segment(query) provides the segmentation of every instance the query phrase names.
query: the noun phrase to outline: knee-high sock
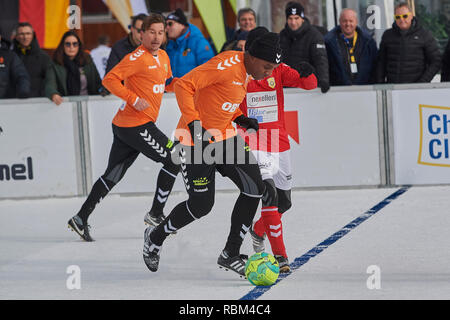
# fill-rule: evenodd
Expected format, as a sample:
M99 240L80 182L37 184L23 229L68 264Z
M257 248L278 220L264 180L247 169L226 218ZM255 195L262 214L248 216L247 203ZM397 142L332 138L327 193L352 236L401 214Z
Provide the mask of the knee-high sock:
M253 228L253 230L257 235L261 237L263 236L265 232L265 228L262 216L254 223Z
M81 208L77 215L86 223L88 218L95 208L98 203L108 194L113 185L112 183L109 183L101 177L100 177L93 186L91 191Z
M255 197L250 197L241 193L238 199L235 204L232 214L231 219L231 226L230 231L225 248L230 256L235 256L239 255L240 250L243 240L251 225L257 209L260 199Z
M283 233L281 217L279 213L277 207L267 207L262 209L262 213L261 214L265 229L265 233L266 233L271 245L272 251L274 255L281 255L287 257L286 251L283 238Z
M167 170L163 167L158 174L156 190L151 210L150 211L158 213L162 213L170 193L174 185L176 179L176 175Z

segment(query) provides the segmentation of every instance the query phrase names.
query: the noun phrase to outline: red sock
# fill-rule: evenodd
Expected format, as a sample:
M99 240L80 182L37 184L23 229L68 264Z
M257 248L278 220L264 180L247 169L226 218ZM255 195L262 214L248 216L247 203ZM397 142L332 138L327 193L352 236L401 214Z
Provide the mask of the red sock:
M281 255L287 257L286 251L283 238L281 215L278 212L278 207L266 207L262 209L261 217L264 223L265 231L270 242L273 254L276 255Z
M262 237L263 236L265 232L265 228L262 217L260 217L260 219L254 223L253 230L257 235Z

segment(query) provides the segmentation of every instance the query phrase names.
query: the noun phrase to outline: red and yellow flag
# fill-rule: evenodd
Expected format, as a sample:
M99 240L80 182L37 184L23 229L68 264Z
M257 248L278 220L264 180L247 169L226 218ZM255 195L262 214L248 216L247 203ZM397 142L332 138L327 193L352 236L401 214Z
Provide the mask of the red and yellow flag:
M40 45L42 48L53 49L57 47L64 33L69 30L68 25L70 0L19 0L19 22L29 22L33 27Z

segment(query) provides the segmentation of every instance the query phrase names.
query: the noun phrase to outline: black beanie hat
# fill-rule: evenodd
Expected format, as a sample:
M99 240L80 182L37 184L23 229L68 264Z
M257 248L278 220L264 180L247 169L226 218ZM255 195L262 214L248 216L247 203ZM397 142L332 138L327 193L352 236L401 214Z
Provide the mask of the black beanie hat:
M269 62L277 64L281 63L282 51L281 51L279 34L271 32L267 32L258 37L254 40L252 42L249 48L248 52L253 56Z
M286 18L287 18L291 15L297 15L301 17L301 18L305 18L304 11L304 7L299 3L295 2L291 1L293 2L289 2L286 6Z
M269 32L269 31L266 27L260 26L261 27L257 27L249 32L247 38L247 40L245 44L245 51L248 51L251 45L255 39L263 35L264 34Z
M179 8L167 16L166 20L173 20L177 22L186 26L190 25L189 24L185 15L184 16L184 12Z

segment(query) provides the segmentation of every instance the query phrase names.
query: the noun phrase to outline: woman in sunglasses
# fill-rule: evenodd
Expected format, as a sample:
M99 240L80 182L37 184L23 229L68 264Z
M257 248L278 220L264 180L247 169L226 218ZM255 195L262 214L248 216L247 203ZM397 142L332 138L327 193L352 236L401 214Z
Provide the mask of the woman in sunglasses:
M421 83L430 82L440 69L441 63L441 57L437 43L430 31L423 28L417 19L413 14L411 9L407 3L400 3L395 8L395 21L392 28L386 31L383 35L378 56L376 75L378 83Z
M53 101L56 105L60 105L63 101L62 96L97 95L101 86L101 80L94 63L89 54L85 51L82 43L76 32L72 31L68 31L63 36L53 56L52 62L47 71L45 87L45 93L47 97Z

